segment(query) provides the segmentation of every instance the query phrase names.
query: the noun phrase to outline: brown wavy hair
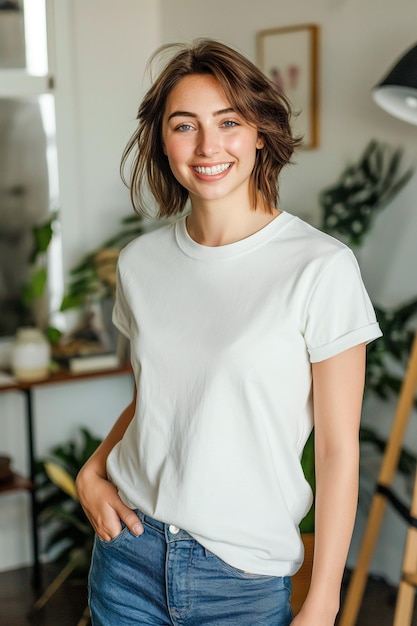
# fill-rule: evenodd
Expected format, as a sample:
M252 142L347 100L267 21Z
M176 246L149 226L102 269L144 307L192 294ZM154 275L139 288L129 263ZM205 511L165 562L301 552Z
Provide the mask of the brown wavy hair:
M242 54L222 43L211 39L197 39L188 45L172 44L161 46L150 59L150 64L168 52L171 56L142 100L137 114L138 126L123 152L121 163L121 177L130 189L132 204L137 212L146 215L146 182L159 207L159 216L172 216L182 212L188 199L188 192L176 179L171 171L168 160L163 151L162 132L162 121L168 95L183 77L196 74L209 74L217 80L234 110L249 123L255 125L265 146L257 151L251 182L251 195L254 208L258 205L259 194L268 210L277 206L279 192L278 177L282 168L291 161L294 150L301 142L301 138L294 136L290 125L292 113L289 101L260 70ZM124 175L129 157L133 157L130 167L129 182Z

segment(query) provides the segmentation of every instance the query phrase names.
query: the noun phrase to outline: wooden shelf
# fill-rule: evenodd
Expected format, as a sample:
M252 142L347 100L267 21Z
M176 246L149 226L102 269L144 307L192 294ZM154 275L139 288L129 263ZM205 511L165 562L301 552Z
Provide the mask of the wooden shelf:
M0 393L5 392L22 390L24 391L43 386L69 382L78 380L110 377L118 375L122 375L132 373L132 368L129 362L115 368L79 373L72 373L66 369L62 369L41 380L33 382L14 382L3 385L0 385Z

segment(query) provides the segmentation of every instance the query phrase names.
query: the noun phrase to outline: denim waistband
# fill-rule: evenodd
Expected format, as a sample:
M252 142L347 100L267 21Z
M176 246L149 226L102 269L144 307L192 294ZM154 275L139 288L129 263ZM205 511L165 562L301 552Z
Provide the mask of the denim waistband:
M141 511L137 509L135 512L138 516L142 523L149 526L158 531L162 534L164 534L167 542L182 540L190 540L195 541L193 537L186 531L177 527L173 524L165 523L151 517L145 514Z

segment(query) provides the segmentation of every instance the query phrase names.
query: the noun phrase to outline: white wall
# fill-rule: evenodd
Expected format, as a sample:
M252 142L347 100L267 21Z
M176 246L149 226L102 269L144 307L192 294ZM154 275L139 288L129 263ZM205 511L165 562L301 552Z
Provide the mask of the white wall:
M142 92L145 62L151 52L160 42L189 40L198 36L212 36L236 46L255 60L255 34L260 29L312 22L321 27L321 143L318 149L299 153L297 165L287 170L282 179L282 206L287 210L316 221L318 212L317 196L319 191L335 181L346 164L356 159L371 138L403 145L411 162L416 157L417 129L393 118L376 107L370 98L370 89L382 77L393 62L416 39L417 3L413 0L314 0L301 0L291 3L280 0L238 0L202 2L198 0L118 0L57 0L56 5L57 33L57 109L59 126L60 175L65 268L70 267L82 252L112 233L120 218L130 211L127 193L119 178L118 170L121 151L133 127L138 100ZM417 175L379 219L363 253L362 264L365 281L374 300L386 306L394 305L417 293L417 281L415 277L417 216L416 205L417 179ZM62 389L58 395L43 391L39 399L41 415L37 421L37 442L41 450L75 430L78 423L89 423L90 414L94 414L93 424L104 431L127 400L130 390L125 379L110 384L98 383L86 389ZM0 570L29 562L29 548L26 542L26 495L11 495L0 500ZM24 469L24 434L21 402L17 397L0 397L0 441L11 448L19 469ZM392 521L373 568L395 581L403 544L401 524ZM385 432L389 429L393 408L390 404L374 405L367 408L367 418L376 421ZM63 427L50 438L50 423L60 423Z

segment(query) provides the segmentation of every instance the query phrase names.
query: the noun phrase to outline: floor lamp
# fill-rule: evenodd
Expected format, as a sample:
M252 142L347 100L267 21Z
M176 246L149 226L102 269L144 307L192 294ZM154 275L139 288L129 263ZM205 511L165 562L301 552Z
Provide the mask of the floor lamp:
M393 423L388 445L383 458L376 491L372 503L355 569L352 575L338 626L354 626L362 599L370 563L384 515L386 504L389 500L403 517L408 525L407 537L402 568L402 579L400 583L393 626L410 626L412 617L417 581L417 472L415 480L411 506L409 510L398 500L391 488L408 422L415 398L417 387L417 332L416 332ZM380 107L401 120L417 125L417 44L402 56L378 85L372 91L373 98Z

